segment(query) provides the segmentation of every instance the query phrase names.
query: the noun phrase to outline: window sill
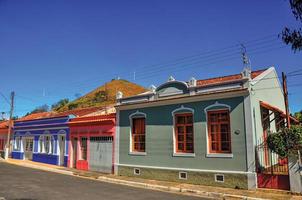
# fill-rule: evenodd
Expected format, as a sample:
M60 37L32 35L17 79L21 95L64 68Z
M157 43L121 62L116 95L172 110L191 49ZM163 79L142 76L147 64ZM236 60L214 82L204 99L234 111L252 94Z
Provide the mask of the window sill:
M173 153L173 156L176 157L195 157L195 153Z
M206 156L206 157L211 158L233 158L233 154L231 153L208 153Z
M147 154L146 152L129 152L129 155L144 156L148 155Z

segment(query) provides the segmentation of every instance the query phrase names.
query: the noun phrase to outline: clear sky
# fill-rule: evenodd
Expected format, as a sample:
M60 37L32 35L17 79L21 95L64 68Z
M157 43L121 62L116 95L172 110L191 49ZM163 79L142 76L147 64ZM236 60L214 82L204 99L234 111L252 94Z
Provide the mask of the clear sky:
M291 13L288 0L244 1L240 0L220 1L182 0L122 0L118 1L66 0L53 0L49 1L33 0L20 1L16 0L0 0L0 92L8 97L11 91L16 91L16 115L21 116L35 107L46 103L50 105L62 98L74 99L77 92L82 95L107 81L117 77L130 80L147 87L152 84L157 85L167 80L170 74L179 80L187 80L193 76L198 79L235 73L239 73L243 67L238 44L245 43L251 61L253 70L260 69L274 65L280 75L282 71L289 72L302 69L302 52L295 54L276 37L285 25L293 26L298 25ZM301 76L291 76L289 80L290 106L292 112L302 109ZM9 111L9 106L0 95L0 111Z

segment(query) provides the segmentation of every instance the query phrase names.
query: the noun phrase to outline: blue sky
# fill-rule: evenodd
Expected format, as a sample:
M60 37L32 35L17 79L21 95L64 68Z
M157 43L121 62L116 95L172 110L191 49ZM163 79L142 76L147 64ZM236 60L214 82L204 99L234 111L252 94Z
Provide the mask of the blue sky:
M242 63L238 44L245 43L254 70L271 66L275 66L279 74L283 71L287 72L302 69L302 59L301 52L295 54L275 37L285 25L296 26L297 24L292 15L287 0L247 1L224 1L176 0L131 0L127 1L57 0L48 1L34 0L21 1L7 0L0 0L0 92L8 97L11 91L16 91L16 110L15 115L21 116L35 107L44 104L51 104L62 98L74 98L76 93L83 94L112 79L118 77L132 81L147 87L152 84L158 85L167 79L170 74L180 80L187 80L193 76L199 79L241 72ZM289 86L291 111L296 111L302 109L301 76L289 77ZM0 95L0 111L9 111L9 106ZM179 59L192 55L197 55L186 59Z

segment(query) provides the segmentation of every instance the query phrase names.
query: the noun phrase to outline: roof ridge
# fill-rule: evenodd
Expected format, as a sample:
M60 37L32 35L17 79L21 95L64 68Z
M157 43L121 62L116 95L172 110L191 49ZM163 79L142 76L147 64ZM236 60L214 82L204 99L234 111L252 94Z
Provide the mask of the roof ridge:
M199 79L196 81L204 81L214 79L222 78L234 76L241 75L240 73L236 74L233 74L221 76L214 77L203 79ZM264 68L266 69L261 69L253 71L250 73L255 73L263 71L261 72L263 72L269 68Z

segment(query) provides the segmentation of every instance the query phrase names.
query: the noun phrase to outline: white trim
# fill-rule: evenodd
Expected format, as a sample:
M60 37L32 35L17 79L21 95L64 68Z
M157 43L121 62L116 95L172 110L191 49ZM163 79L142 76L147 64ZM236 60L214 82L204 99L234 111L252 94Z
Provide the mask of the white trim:
M39 137L38 142L38 153L45 153L44 148L44 136L42 133ZM42 142L42 147L41 149L40 142Z
M172 92L168 93L158 94L159 97L164 97L176 95L183 94L185 93L181 90L181 91Z
M139 111L138 109L137 111L129 115L130 126L129 135L129 154L136 153L132 155L139 155L137 154L138 152L134 152L132 148L132 128L133 124L132 123L132 119L141 117L142 115L145 119L145 124L146 122L147 114ZM146 139L146 132L147 134L146 123L145 125L145 141ZM146 141L145 143L145 152L139 152L140 153L146 153ZM135 116L138 115L138 117Z
M195 149L194 147L195 147L194 143L195 139L194 122L194 109L181 105L180 107L175 109L171 112L173 120L172 136L173 140L173 156L181 156L181 154L188 154L186 153L178 153L176 150L176 144L177 146L176 142L175 125L176 125L175 114L178 114L176 113L183 110L184 111L189 111L186 113L192 113L193 117L193 144L194 151L195 153ZM189 156L192 157L194 156ZM191 152L190 154L192 154ZM195 157L195 154L194 155Z
M253 79L252 78L251 85L253 86L259 82L261 80L271 73L271 72L276 70L275 69L273 66L269 68Z
M238 82L240 83L231 83L224 85L218 85L214 86L204 87L197 89L196 93L199 94L207 93L209 92L220 91L234 89L238 89L243 88L242 83L243 82Z
M228 109L229 110L229 114L230 114L231 108L232 107L226 104L219 103L217 100L214 104L210 105L205 108L204 107L204 111L206 119L205 127L206 131L206 152L207 152L206 156L209 157L207 156L212 157L208 155L212 155L214 153L210 153L209 148L209 144L208 127L208 117L207 113L209 110L213 111L217 110L221 110L221 108L216 109L212 109L212 108L217 107L224 107ZM231 117L230 119L230 125L231 123ZM231 139L232 141L232 136ZM231 147L232 148L232 144ZM231 150L232 153L232 149ZM231 130L231 127L230 128Z
M120 128L119 124L120 116L120 112L117 108L116 110L116 119L115 124L116 122L115 126L114 145L115 150L114 148L114 157L115 161L114 161L116 164L114 164L114 174L117 175L118 175L118 166L117 164L119 164L119 148L120 132Z
M136 175L140 175L140 168L134 168L133 170L133 174ZM136 170L138 170L138 173L136 173Z
M137 111L129 115L129 117L130 121L133 117L133 116L138 115L142 115L146 118L147 117L146 113L140 112L138 109Z
M251 172L239 171L235 171L213 170L196 169L186 168L180 168L164 167L152 166L140 165L122 164L117 164L117 163L115 164L119 166L130 167L144 168L157 169L169 170L180 171L184 171L201 172L219 173L242 174L254 174Z
M148 154L145 152L139 152L131 151L133 152L129 152L129 155L144 156Z
M46 128L41 128L27 129L19 129L15 131L20 132L25 132L29 131L42 130L55 130L60 129L58 130L63 129L67 129L70 127L66 126L64 127L60 127ZM34 133L31 135L37 135L39 134L34 134ZM25 134L20 134L23 135Z
M222 107L225 107L229 109L230 110L231 110L231 106L230 106L226 104L219 103L217 100L214 104L207 106L204 110L205 114L207 114L207 111L214 107L220 107L218 106ZM212 109L215 110L220 110L218 109Z
M173 156L176 157L195 157L196 156L195 153L173 153Z
M180 83L184 85L184 87L185 85L188 90L188 86L189 87L187 83L183 81L179 81L175 80L173 81L169 81L164 83L160 85L156 88L156 93L161 89L163 88L160 88L170 84Z
M188 110L194 114L194 109L188 107L184 107L182 104L180 107L175 109L171 112L173 117L174 117L174 114L179 111L186 110Z
M183 171L179 171L179 179L182 180L187 180L188 179L188 175L187 172ZM182 178L181 175L183 172L185 174L185 178Z
M66 130L62 130L62 129L58 131L57 134L58 135L67 135L67 134Z
M244 110L245 130L245 136L246 156L246 161L247 171L254 172L254 174L256 170L255 159L255 138L257 137L254 137L255 132L254 125L255 127L254 121L252 103L252 95L247 95L249 96L244 97ZM256 175L252 176L252 175L248 177L248 189L253 189L257 188L257 177Z
M233 158L233 154L231 153L207 153L206 157L211 158Z
M215 182L224 183L225 181L225 179L224 174L215 174L214 176ZM222 176L223 177L223 181L217 180L217 176Z

